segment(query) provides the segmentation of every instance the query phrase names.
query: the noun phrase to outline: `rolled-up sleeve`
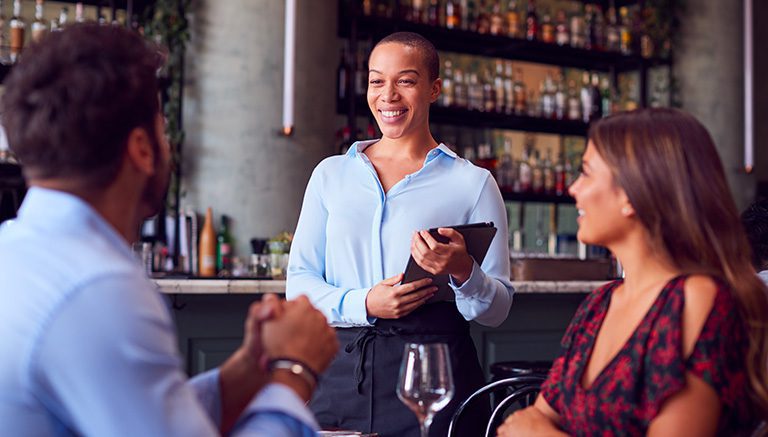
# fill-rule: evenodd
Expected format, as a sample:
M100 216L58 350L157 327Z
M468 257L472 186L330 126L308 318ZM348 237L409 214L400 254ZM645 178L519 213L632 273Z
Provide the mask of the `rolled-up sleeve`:
M507 318L512 302L514 290L510 280L510 267L506 210L501 194L496 183L489 174L483 186L470 218L469 223L493 221L497 226L497 232L481 265L474 261L472 272L469 279L459 286L451 281L450 284L455 293L457 308L466 320L473 320L485 326L498 326Z

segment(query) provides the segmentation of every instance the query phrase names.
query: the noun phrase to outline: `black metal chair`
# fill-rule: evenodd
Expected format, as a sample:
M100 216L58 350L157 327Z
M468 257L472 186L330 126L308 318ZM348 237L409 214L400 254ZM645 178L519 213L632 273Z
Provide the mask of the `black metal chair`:
M522 409L532 404L546 378L541 375L531 375L527 376L517 376L492 382L479 389L462 402L454 414L449 424L448 437L456 437L456 424L461 418L463 412L468 404L487 395L491 395L503 397L492 411L486 427L485 436L491 437L504 418L504 413L511 407L516 405Z

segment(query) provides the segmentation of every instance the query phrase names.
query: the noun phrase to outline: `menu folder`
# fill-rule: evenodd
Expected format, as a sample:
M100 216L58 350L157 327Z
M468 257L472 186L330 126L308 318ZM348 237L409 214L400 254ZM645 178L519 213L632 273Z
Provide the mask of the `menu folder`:
M497 229L492 222L482 222L469 224L450 226L443 226L443 228L452 228L461 233L465 241L468 254L473 258L478 265L481 265L486 255L490 245L497 231ZM433 278L432 285L437 286L438 290L434 296L426 302L431 303L443 301L455 301L455 295L452 289L449 285L449 275L434 275L424 270L417 264L412 256L410 256L404 273L403 284L426 278ZM433 228L428 230L434 239L442 243L447 243L448 239L437 232L437 228Z

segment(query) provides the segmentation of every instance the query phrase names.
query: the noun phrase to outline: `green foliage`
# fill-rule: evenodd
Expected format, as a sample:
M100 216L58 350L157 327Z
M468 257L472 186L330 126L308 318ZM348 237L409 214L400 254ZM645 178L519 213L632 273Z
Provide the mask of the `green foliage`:
M190 38L189 23L185 13L188 9L191 0L157 0L146 10L145 25L145 36L166 50L166 62L160 73L161 84L164 88L163 92L165 96L163 106L163 110L166 121L166 133L173 150L173 160L176 166L180 165L179 149L184 140L184 133L181 122L182 115L181 106L182 102L184 57L186 46ZM170 193L174 193L178 188L178 182L175 171L171 182ZM175 202L174 196L170 196L169 202Z

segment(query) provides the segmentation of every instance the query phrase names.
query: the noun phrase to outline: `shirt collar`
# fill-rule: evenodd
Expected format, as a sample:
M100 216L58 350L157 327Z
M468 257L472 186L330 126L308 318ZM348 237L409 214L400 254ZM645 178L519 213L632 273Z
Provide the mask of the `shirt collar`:
M350 156L354 156L360 154L369 146L380 140L378 139L373 139L369 140L358 141L352 144L352 146L347 151L346 155ZM440 152L441 152L451 158L454 159L458 157L458 155L442 142L438 146L430 151L426 160L429 161L435 157Z
M18 220L39 229L62 232L95 232L103 237L118 250L129 256L133 256L132 251L127 241L90 205L78 196L62 191L37 187L30 187L18 212Z

